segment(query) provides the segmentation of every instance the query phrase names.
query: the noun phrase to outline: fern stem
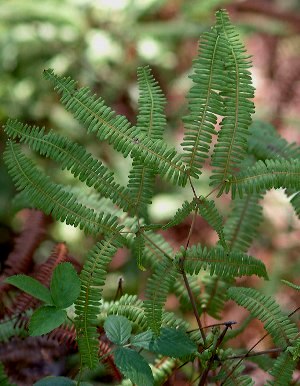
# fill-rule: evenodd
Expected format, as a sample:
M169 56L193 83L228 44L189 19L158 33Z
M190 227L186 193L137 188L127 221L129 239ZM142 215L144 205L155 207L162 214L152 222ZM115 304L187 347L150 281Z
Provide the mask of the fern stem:
M279 353L283 351L285 349L277 347L279 348L274 348L266 350L264 350L247 354L247 355L244 354L231 356L224 359L225 360L231 360L243 358L257 356L272 353Z
M183 254L184 255L180 258L179 263L180 272L182 275L191 303L193 310L199 329L203 342L204 346L206 346L206 337L204 333L203 328L197 309L196 303L187 278L186 274L184 270L184 263L185 255Z

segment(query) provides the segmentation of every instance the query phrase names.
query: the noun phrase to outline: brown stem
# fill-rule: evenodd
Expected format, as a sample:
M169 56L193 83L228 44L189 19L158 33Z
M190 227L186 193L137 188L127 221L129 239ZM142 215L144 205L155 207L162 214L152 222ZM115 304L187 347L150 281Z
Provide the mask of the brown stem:
M264 350L257 352L249 353L246 355L244 354L232 356L226 358L223 360L229 360L243 358L257 356L272 353L276 353L281 352L285 349L281 348L274 348L272 349Z
M229 328L231 328L231 324L227 324L224 329L220 336L219 336L210 358L208 362L205 370L202 374L200 379L199 382L198 386L204 386L206 382L208 374L213 364L215 359L215 355L218 348L221 344L223 340L228 329Z

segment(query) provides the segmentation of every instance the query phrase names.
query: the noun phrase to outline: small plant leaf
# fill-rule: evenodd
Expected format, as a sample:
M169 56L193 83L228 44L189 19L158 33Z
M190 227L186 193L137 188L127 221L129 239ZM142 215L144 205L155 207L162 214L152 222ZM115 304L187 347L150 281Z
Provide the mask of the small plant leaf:
M48 304L53 304L49 289L43 285L37 280L29 276L21 274L17 275L16 275L6 278L5 281L7 283L13 285L21 290L42 301Z
M64 323L67 317L67 314L65 310L58 309L53 306L43 306L36 310L32 315L29 325L29 332L31 336L39 336L50 332Z
M185 332L172 328L162 328L160 336L156 339L150 344L149 350L163 355L172 357L177 358L182 358L197 352L197 347L195 343L189 338Z
M51 282L50 289L53 302L57 308L63 309L69 307L75 302L78 297L80 293L80 286L81 282L74 268L71 263L61 263L54 270Z
M144 332L143 332L135 336L132 336L130 341L132 345L139 348L143 348L149 350L150 344L153 338L153 332L149 330Z
M127 378L131 380L131 382L137 386L153 386L154 382L153 374L149 365L141 355L135 351L131 349L122 347L118 347L114 352L114 356L115 362L117 366L123 375Z
M76 383L72 380L68 378L61 376L56 377L54 376L48 376L36 382L33 386L74 386Z
M104 327L106 334L110 341L116 344L121 345L125 344L129 339L131 334L132 328L130 321L126 318L122 316L112 315L105 320Z

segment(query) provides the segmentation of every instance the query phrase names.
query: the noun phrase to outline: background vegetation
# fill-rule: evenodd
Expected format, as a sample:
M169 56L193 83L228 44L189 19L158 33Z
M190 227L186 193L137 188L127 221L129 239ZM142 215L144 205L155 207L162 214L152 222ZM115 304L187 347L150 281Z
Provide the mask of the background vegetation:
M180 118L186 110L185 94L191 85L188 76L192 59L196 55L199 35L211 25L215 9L225 7L229 10L233 23L238 26L249 51L253 56L253 77L256 89L256 118L271 122L288 141L300 143L300 3L296 0L283 1L179 0L175 1L159 0L47 0L40 2L33 0L0 2L0 120L4 123L8 117L56 130L85 145L95 156L100 157L115 171L121 182L131 166L105 145L90 141L81 128L58 102L56 95L42 77L42 69L50 67L62 75L69 75L91 88L119 113L126 115L134 123L138 97L136 79L136 67L149 64L167 96L168 135L179 144L184 133ZM280 190L267 194L264 204L264 222L261 226L263 235L255 241L253 248L269 269L271 279L261 290L266 294L278 294L277 299L283 307L288 304L290 309L300 306L294 290L282 286L280 278L299 284L299 245L300 225ZM37 355L29 364L26 355L16 358L16 350L21 351L21 341L0 346L0 362L9 356L7 366L27 384L49 373L67 374L73 356L58 360L53 353L55 348L41 344L46 355ZM0 233L2 269L13 246L13 241L27 216L25 211L15 213L12 206L13 186L2 163L0 167ZM92 240L73 228L47 220L47 235L34 253L36 261L43 261L57 241L65 241L72 257L80 263L86 251L92 244ZM123 278L124 292L143 294L143 272L139 271L123 250L112 263L105 296L113 299L117 291L119 278ZM153 221L168 221L176 209L188 197L168 191L168 185L159 180L151 214ZM249 347L262 332L262 326L256 322L251 324L235 344L239 347ZM200 220L195 229L202 230L193 235L192 242L212 243L217 238L204 221ZM164 234L174 246L181 244L189 228L189 219L186 223ZM233 308L229 304L223 319L242 321L246 314L241 309ZM55 180L71 180L69 174L65 171L55 176ZM101 384L107 384L103 374L90 375ZM171 296L167 304L170 310L176 310L176 303ZM226 216L227 200L218 204ZM51 162L43 160L48 173L52 173ZM4 148L5 138L1 131L0 150ZM261 374L253 374L259 385ZM269 347L266 339L260 349ZM34 367L37 372L28 371Z

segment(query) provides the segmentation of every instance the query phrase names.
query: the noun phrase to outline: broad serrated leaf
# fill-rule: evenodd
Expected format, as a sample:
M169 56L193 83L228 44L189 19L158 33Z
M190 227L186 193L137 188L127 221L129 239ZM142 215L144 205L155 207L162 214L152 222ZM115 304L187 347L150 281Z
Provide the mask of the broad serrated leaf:
M116 344L121 345L125 344L129 339L131 334L132 328L130 321L126 318L122 316L114 315L110 315L106 320L104 324L104 327L106 334L110 341Z
M43 306L38 309L32 314L29 325L29 332L31 336L39 336L48 333L58 327L63 323L64 323L67 317L67 314L65 310L58 309L53 306Z
M70 306L75 302L79 295L80 291L80 280L74 268L71 263L66 262L58 265L54 270L51 282L50 289L53 302L57 308L66 308Z
M162 355L168 356L176 358L180 358L188 356L196 352L197 348L196 344L191 340L185 332L172 328L167 328L165 327L161 329L161 333L158 338L153 341L149 346L149 350L158 353Z
M150 344L153 338L153 332L149 330L136 335L131 337L130 342L133 346L140 348L143 348L149 350Z
M31 277L21 274L20 275L16 275L6 278L5 281L7 283L13 285L21 290L42 301L48 304L53 304L53 303L49 289L47 288L43 285L37 280Z
M137 386L154 386L154 381L153 375L149 365L141 355L135 351L131 349L122 347L118 347L114 352L114 357L116 365L124 376L129 379Z

